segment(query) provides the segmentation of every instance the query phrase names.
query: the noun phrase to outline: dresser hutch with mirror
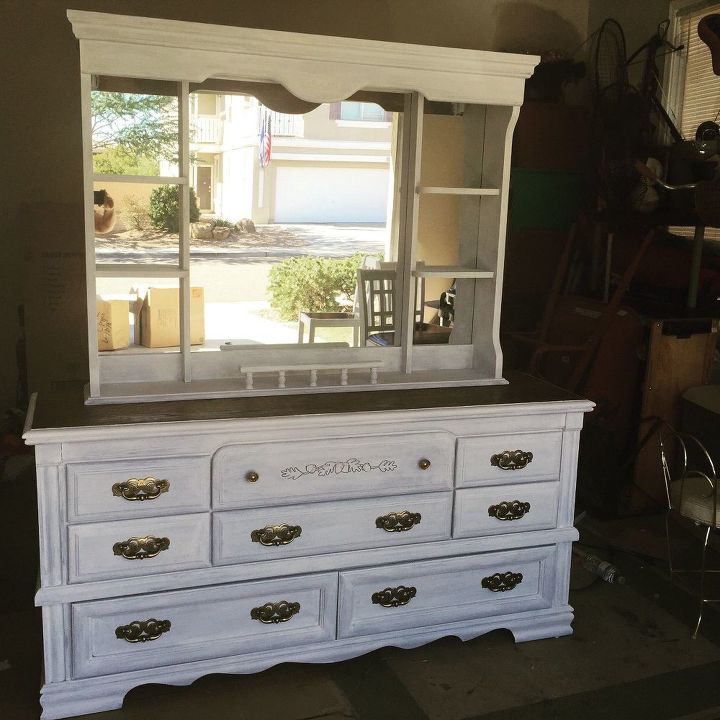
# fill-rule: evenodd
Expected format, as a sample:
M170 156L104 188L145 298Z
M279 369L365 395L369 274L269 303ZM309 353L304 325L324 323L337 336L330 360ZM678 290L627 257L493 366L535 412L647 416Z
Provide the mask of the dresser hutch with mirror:
M590 403L527 377L503 373L499 327L512 134L536 57L73 11L67 14L80 46L85 182L89 383L85 397L59 393L33 399L25 440L37 447L41 568L37 602L43 610L44 654L43 718L59 718L120 707L127 690L144 683L188 684L207 673L252 673L283 662L327 662L346 659L386 645L410 648L449 635L468 640L495 628L508 628L518 641L571 633L568 584L579 432ZM390 134L386 235L357 259L355 296L342 314L309 309L276 335L263 333L271 324L246 320L229 331L194 331L193 182L200 193L200 160L193 143L213 126L190 121L200 107L218 107L221 95L225 114L254 108L275 122L305 122L329 104L348 103L349 112L370 113L357 105L372 103ZM111 100L114 93L172 100L164 105L176 153L153 174L100 171L94 164L93 98ZM106 192L130 218L129 189L165 188L175 199L175 231L163 247L140 259L120 259L96 237L95 216ZM111 351L98 346L97 294L129 285L151 288L169 289L177 324L177 343L159 347L138 343L139 315L128 347ZM302 323L334 328L330 341L307 337ZM255 160L249 164L254 186L270 177ZM387 152L367 137L360 145L371 154ZM306 142L295 142L296 152L317 152ZM242 151L256 155L257 140Z

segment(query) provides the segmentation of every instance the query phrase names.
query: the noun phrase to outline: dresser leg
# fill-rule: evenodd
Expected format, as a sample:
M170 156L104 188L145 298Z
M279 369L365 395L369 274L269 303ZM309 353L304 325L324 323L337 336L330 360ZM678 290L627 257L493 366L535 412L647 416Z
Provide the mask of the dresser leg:
M94 685L90 679L82 682L82 687L72 687L73 683L51 683L43 685L40 701L42 708L41 720L55 720L93 713L107 711L122 708L124 698L129 689L128 687L114 688L107 683L101 681Z

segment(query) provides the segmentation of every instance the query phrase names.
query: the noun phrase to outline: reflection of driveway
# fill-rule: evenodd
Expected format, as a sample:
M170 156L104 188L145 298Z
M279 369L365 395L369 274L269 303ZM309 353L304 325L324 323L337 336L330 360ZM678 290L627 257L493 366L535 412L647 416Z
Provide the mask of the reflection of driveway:
M191 258L199 260L225 261L233 263L275 263L287 258L307 255L337 257L345 257L357 252L378 253L384 250L388 231L385 226L371 225L338 225L304 224L300 225L258 225L256 234L247 236L244 243L242 235L232 242L232 248L220 241L193 241L191 245ZM103 242L96 249L98 261L102 263L124 262L151 263L176 263L178 255L176 247L163 247L154 242L144 247L128 249L113 247L111 243ZM142 245L142 240L136 239L136 245Z

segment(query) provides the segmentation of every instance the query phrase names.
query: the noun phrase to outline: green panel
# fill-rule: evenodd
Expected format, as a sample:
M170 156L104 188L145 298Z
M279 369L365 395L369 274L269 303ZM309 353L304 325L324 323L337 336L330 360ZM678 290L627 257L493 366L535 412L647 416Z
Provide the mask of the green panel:
M577 218L578 210L584 201L585 179L582 173L513 167L511 173L509 216L509 224L512 229L517 230L529 228L555 230L566 230Z

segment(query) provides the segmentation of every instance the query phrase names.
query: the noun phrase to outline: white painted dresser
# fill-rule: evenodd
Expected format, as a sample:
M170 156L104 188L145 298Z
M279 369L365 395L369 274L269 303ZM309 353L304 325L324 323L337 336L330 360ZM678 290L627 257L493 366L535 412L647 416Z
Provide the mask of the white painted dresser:
M36 598L43 611L45 680L42 698L43 718L58 718L120 707L126 691L145 682L185 685L208 672L256 672L285 661L324 662L349 658L386 645L410 648L450 634L466 640L496 628L508 628L518 641L563 635L572 632L568 589L577 450L583 415L593 405L530 378L509 375L510 385L84 407L81 397L40 397L25 437L37 450L42 584Z

